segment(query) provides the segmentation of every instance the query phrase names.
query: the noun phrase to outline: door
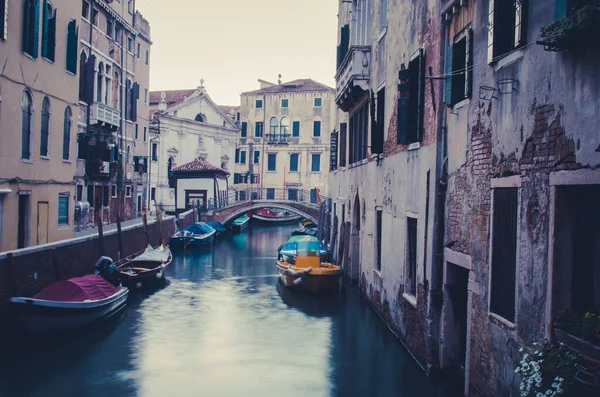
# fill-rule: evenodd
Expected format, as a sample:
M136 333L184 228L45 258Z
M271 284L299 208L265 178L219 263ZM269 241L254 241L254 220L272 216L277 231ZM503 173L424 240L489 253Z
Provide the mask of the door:
M17 248L26 248L29 244L29 235L28 237L30 219L29 218L30 210L29 205L30 199L29 195L19 195L18 210L18 228L17 233L18 243Z
M137 198L137 212L138 216L141 216L142 208L142 194L140 193L138 193Z
M451 366L460 371L464 375L467 341L467 328L468 288L469 270L447 261L445 287L445 300L443 312L444 355L443 366Z
M48 243L48 228L49 206L48 202L38 202L37 211L37 245L44 244Z

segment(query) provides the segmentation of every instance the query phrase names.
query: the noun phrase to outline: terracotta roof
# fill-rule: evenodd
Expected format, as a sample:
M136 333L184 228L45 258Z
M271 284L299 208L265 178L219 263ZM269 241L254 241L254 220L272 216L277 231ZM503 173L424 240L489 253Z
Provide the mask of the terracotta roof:
M292 92L300 92L323 91L334 91L334 89L330 87L315 81L311 79L299 79L288 82L267 87L257 90L242 93L242 95L253 94L273 93Z
M166 96L165 100L166 100L168 108L176 105L184 101L188 97L192 95L197 89L188 89L186 90L179 90L157 91L151 91L149 101L150 105L156 105L160 103L161 97L161 93L165 92Z
M229 175L228 171L227 171L208 162L198 159L192 161L172 169L171 172L195 172L214 171L221 172Z

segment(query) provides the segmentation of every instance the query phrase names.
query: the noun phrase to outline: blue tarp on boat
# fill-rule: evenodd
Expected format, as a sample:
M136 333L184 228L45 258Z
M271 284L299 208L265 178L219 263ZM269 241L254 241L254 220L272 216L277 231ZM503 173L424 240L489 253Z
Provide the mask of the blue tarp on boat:
M180 233L187 232L188 232L192 234L201 235L207 234L213 231L215 229L206 223L202 222L197 222L186 227L181 230Z
M218 232L225 232L226 230L226 229L220 222L214 221L206 222L207 226L208 225L214 229Z

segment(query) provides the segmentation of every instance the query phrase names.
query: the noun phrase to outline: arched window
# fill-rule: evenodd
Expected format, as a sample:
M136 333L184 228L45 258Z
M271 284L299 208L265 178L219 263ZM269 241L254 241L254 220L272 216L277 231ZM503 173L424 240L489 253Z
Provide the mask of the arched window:
M48 97L44 97L42 104L41 119L41 124L40 147L40 156L48 157L49 130L50 108L50 102Z
M281 118L280 133L282 135L288 135L289 133L289 118L286 116L285 116Z
M275 135L278 133L278 129L279 125L277 117L273 116L270 120L270 128L269 132L271 135Z
M193 120L200 122L204 122L204 118L202 114L200 113L198 113L195 117L195 119Z
M115 72L114 78L113 91L113 98L114 108L116 109L120 109L120 96L119 85L120 87L119 73Z
M103 95L102 96L103 88L103 80L104 68L102 63L100 63L98 67L97 78L97 89L96 94L97 92L97 99L96 97L97 102L102 103Z
M28 90L24 90L22 97L22 150L21 159L31 159L31 145L32 125L33 103L32 96Z
M87 56L86 54L83 50L80 55L79 64L79 68L80 72L79 77L79 100L81 101L85 101L85 96L86 74L86 70Z
M44 3L43 13L42 38L42 56L54 62L55 58L55 48L56 26L56 10L52 7L51 3L46 0Z
M24 0L23 7L23 36L22 47L23 51L34 58L38 58L38 48L39 4L39 0Z
M72 72L70 73L76 74L77 70L77 59L78 37L78 32L76 24L76 21L73 19L68 22L67 28L67 34L66 57L66 70ZM80 73L82 70L80 67Z
M70 150L71 128L71 117L72 115L71 108L67 106L64 113L63 139L63 153L62 158L65 160L69 160L70 156Z

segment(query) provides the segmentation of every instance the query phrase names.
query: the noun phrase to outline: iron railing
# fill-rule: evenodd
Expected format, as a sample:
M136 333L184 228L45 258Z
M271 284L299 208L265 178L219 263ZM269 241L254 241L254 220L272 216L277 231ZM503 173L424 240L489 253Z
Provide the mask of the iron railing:
M217 199L209 199L205 206L201 206L201 212L208 212L223 209L241 202L263 201L268 200L294 202L301 203L318 207L323 203L331 201L329 198L320 194L315 190L310 190L290 188L248 188L248 189L231 192L227 195L222 196Z

